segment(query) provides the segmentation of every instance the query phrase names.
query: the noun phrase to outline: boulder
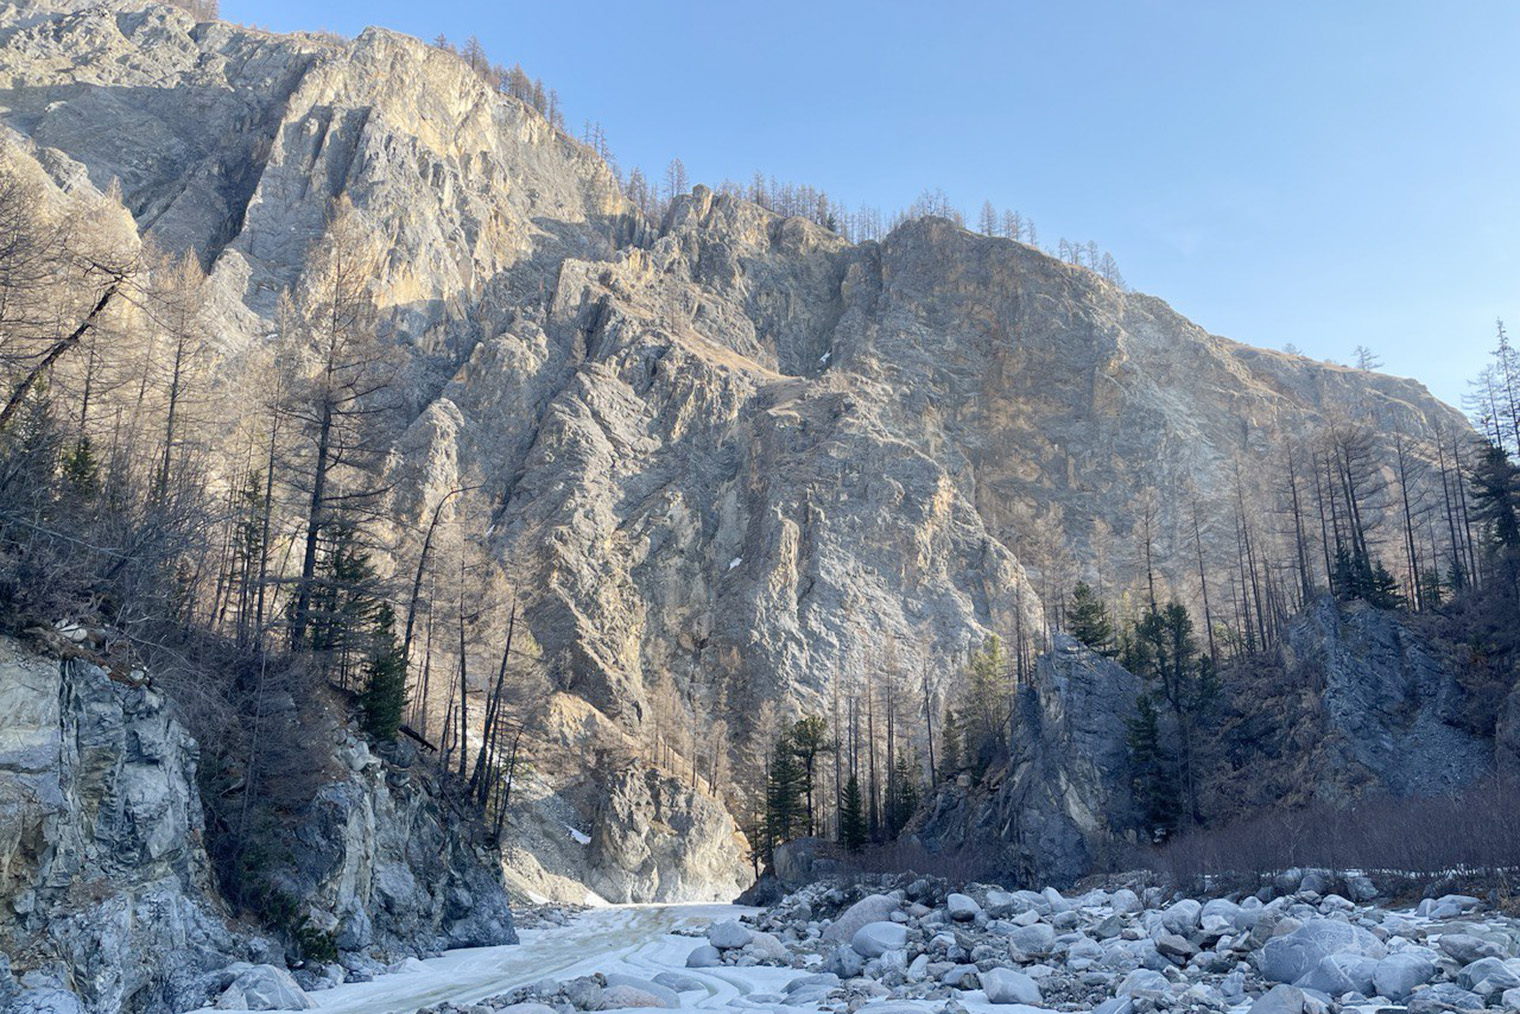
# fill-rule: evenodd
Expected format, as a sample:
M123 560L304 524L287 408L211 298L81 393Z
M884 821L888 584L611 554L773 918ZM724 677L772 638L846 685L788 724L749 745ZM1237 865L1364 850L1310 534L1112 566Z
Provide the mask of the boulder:
M654 993L631 985L621 984L606 987L603 991L599 1010L609 1010L631 1008L663 1008L679 1006L678 1002L674 1005L666 1003L664 999Z
M706 986L699 980L689 976L674 972L666 971L653 976L653 982L679 993L695 991L706 992Z
M1485 957L1505 957L1505 949L1499 945L1470 934L1460 933L1441 934L1437 944L1439 948L1460 964L1465 966Z
M685 967L692 968L703 968L714 967L722 964L722 956L720 951L710 944L704 944L693 949L688 956Z
M1337 997L1354 992L1368 995L1373 991L1375 971L1379 962L1375 959L1357 954L1340 953L1326 956L1313 970L1294 982L1299 988L1319 991L1333 997Z
M1373 975L1374 991L1390 1000L1401 1001L1408 997L1417 987L1429 982L1436 972L1436 964L1422 951L1405 951L1391 954L1377 962Z
M888 920L892 914L900 909L900 903L893 897L878 894L865 897L854 904L823 930L822 938L828 942L849 943L860 928L869 923Z
M824 971L835 975L841 979L851 979L860 976L865 964L865 959L849 945L840 945L835 948L823 966Z
M1276 986L1255 1000L1249 1009L1248 1014L1305 1014L1305 995L1302 990L1294 986L1284 984Z
M887 951L901 949L907 944L907 928L902 924L884 921L877 921L862 926L851 939L851 947L856 953L868 959L878 957Z
M1116 913L1132 913L1141 911L1144 907L1136 893L1128 888L1124 888L1113 892L1110 899L1111 906Z
M1448 1014L1452 1011L1481 1011L1486 1005L1481 997L1453 983L1440 983L1417 991L1411 995L1406 1004L1407 1014Z
M1198 927L1203 905L1194 899L1185 899L1175 903L1162 913L1162 923L1169 932L1183 936L1190 936Z
M1199 948L1186 938L1175 933L1167 933L1158 938L1155 942L1157 950L1162 954L1174 960L1179 964L1184 964L1195 955L1199 953Z
M732 920L712 924L709 928L707 935L709 943L717 949L722 950L742 948L752 940L752 934L749 929Z
M564 982L561 987L569 1003L579 1010L597 1010L601 1008L603 988L600 982L590 976L582 976Z
M310 999L285 969L268 964L251 966L240 972L216 999L215 1006L219 1010L280 1011L315 1009L318 1005Z
M1327 919L1311 919L1289 933L1272 938L1257 955L1257 963L1263 977L1273 982L1294 983L1314 970L1324 958L1337 954L1357 955L1377 960L1387 956L1387 948L1368 930L1348 923Z
M1009 968L995 967L980 973L980 981L988 1001L993 1004L1013 1004L1017 1003L1035 1005L1042 1003L1042 997L1038 986L1031 977L1021 972Z
M967 895L959 893L950 893L946 899L946 905L949 916L953 921L967 922L974 921L982 912L982 908L974 899Z
M1141 968L1129 973L1116 990L1117 996L1132 996L1143 993L1165 993L1170 981L1158 971Z
M659 999L664 1007L675 1008L680 1006L679 991L648 979L622 973L609 972L604 975L608 986L627 986L652 995ZM604 1007L606 1004L606 996L604 992Z
M1458 972L1457 981L1463 987L1485 997L1514 988L1520 988L1520 960L1505 961L1496 957L1483 957L1465 966Z
M1029 926L1016 927L1009 935L1010 947L1026 957L1040 957L1050 953L1054 944L1055 932L1053 927L1045 923L1036 923Z

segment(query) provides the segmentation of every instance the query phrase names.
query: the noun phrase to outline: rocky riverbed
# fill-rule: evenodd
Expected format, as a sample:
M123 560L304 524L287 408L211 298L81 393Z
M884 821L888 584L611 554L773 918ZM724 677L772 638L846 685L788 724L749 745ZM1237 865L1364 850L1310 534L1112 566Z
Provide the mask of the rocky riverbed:
M706 981L754 982L720 1007L880 1014L1059 1011L1128 1014L1159 1012L1231 1012L1235 1014L1333 1014L1340 1011L1428 1013L1520 1009L1520 923L1471 896L1451 894L1426 899L1410 909L1384 906L1372 878L1294 870L1253 894L1191 898L1156 887L1095 889L1081 894L999 888L910 875L810 884L768 908L677 931L691 937L683 970L647 960L637 976L624 967L565 979L546 978L476 1002L425 1007L425 1014L553 1014L646 1007L714 1007Z

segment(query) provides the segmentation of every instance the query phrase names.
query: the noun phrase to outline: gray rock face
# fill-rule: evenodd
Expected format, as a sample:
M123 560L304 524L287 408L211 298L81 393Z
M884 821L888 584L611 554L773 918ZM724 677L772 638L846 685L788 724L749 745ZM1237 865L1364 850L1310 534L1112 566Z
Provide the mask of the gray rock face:
M720 897L728 901L743 891L754 879L743 854L732 819L720 804L670 774L635 763L614 773L598 787L604 794L597 804L587 856L589 885L602 897L613 902L681 902Z
M415 755L409 744L391 744L377 755L359 738L343 733L338 750L349 772L346 778L323 785L293 823L293 864L282 885L290 896L304 899L312 925L330 928L340 949L373 952L386 958L429 953L453 947L486 946L516 942L509 904L497 870L497 860L442 804L433 786L420 771L398 787L387 777L399 770L411 770Z
M22 970L40 955L69 967L74 987L93 1012L183 1009L200 1005L214 989L209 976L244 945L226 928L201 842L203 816L196 782L197 748L159 693L113 681L97 666L37 656L9 638L0 638L0 900L0 946Z
M1273 661L1258 671L1235 672L1225 692L1230 702L1217 734L1240 758L1238 775L1211 787L1211 812L1241 812L1271 799L1293 803L1315 801L1344 805L1367 791L1397 797L1454 793L1495 769L1495 743L1464 725L1461 647L1447 644L1413 618L1324 597L1288 624ZM1282 744L1307 729L1315 730L1303 749L1283 750Z
M1139 679L1118 665L1090 651L1064 635L1056 635L1054 651L1038 659L1033 685L1022 690L1015 716L1017 753L1008 767L1012 773L993 795L945 786L932 800L918 835L932 848L959 848L974 844L979 852L999 854L999 866L1019 871L1028 877L1067 882L1089 870L1093 856L1128 829L1137 817L1128 774L1127 725L1140 689Z
M294 982L270 962L283 960L273 943L229 931L204 848L203 810L196 777L198 747L173 716L171 703L154 690L113 680L104 670L79 660L60 663L0 637L0 893L0 945L20 968L57 960L70 970L70 983L95 1014L185 1011L219 995L229 1004L277 1003ZM345 733L339 751L347 777L327 784L285 827L292 864L277 873L283 891L304 901L310 926L331 932L339 948L395 956L515 941L508 902L491 854L475 852L466 829L445 816L436 797L418 779L391 785L389 764Z

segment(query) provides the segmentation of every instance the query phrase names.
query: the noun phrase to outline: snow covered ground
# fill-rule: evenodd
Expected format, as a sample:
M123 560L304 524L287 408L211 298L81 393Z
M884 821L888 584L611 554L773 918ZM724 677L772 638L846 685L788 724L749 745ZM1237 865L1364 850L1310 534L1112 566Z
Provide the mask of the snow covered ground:
M648 979L663 971L677 971L702 983L706 993L688 992L682 995L683 1007L711 1010L732 1009L774 1009L775 1003L751 1004L744 999L751 993L775 993L801 973L795 969L770 967L686 969L687 955L705 940L673 932L685 928L703 932L713 920L734 919L753 910L732 904L694 904L655 906L619 906L583 911L566 926L521 931L521 945L457 950L434 959L410 962L404 971L309 994L320 1010L337 1014L411 1014L419 1008L444 1001L471 1002L546 978L567 979L596 972L629 974Z

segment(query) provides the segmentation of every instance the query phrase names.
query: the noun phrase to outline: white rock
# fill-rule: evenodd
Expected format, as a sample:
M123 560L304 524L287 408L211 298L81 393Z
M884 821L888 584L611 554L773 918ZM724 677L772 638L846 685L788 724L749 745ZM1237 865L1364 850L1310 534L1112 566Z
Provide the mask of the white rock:
M885 921L877 921L862 926L851 939L851 947L857 953L866 958L875 958L890 950L900 949L905 946L907 939L907 928L901 924Z
M704 944L694 949L689 955L686 962L686 967L693 968L703 968L714 967L722 964L721 952L709 944Z
M1024 1004L1037 1005L1042 1003L1042 996L1038 986L1030 976L1018 971L1007 968L994 967L980 974L980 980L988 1001L994 1004Z
M712 946L721 950L742 948L752 940L752 933L749 929L732 920L728 920L713 924L709 927L707 935L709 942Z
M982 911L981 907L974 899L967 895L959 893L952 893L947 896L946 906L951 919L958 921L974 921Z

